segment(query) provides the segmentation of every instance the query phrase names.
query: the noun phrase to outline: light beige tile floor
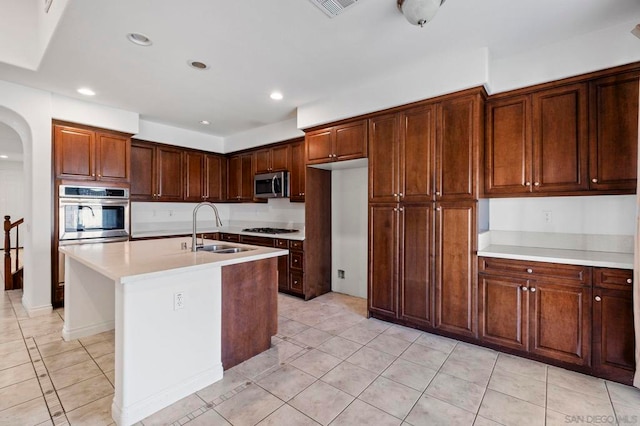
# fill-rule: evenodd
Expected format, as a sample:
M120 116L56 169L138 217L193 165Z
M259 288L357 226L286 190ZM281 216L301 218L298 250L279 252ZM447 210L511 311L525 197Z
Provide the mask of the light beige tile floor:
M609 424L640 424L640 390L438 336L372 319L366 319L366 300L331 292L308 302L279 294L279 333L274 337L271 349L225 372L222 380L191 395L141 421L138 425L278 425L414 425L560 425L584 422L591 418ZM109 332L66 343L61 338L63 311L30 319L20 304L21 291L9 291L0 298L0 425L109 425L113 423L110 413L114 389L114 332Z

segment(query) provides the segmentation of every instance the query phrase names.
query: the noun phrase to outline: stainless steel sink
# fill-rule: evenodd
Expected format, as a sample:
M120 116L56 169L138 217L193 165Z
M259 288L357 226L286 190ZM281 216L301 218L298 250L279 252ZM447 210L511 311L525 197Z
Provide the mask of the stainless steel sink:
M220 254L232 254L237 253L254 250L254 249L247 248L235 247L227 245L217 245L209 245L201 246L197 247L196 251L205 251Z

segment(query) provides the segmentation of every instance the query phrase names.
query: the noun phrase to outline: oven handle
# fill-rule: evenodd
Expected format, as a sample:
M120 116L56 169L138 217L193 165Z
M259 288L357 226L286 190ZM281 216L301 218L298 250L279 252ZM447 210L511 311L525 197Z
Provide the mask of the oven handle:
M85 205L89 204L108 205L116 205L129 206L129 200L125 200L119 199L115 200L111 199L103 199L69 198L60 198L59 201L60 205Z

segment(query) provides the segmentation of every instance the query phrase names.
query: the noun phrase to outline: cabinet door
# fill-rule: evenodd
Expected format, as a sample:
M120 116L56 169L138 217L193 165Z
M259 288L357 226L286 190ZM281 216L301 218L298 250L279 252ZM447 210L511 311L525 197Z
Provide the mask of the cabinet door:
M204 183L205 189L205 199L208 201L222 201L226 199L226 187L225 183L226 177L226 158L214 155L204 155L205 167L205 179Z
M301 141L291 144L291 162L290 185L290 201L301 202L305 201L306 166L305 161L305 141Z
M204 181L204 154L193 152L185 152L184 156L185 160L185 187L184 200L198 202L203 201L205 197L205 189L203 185Z
M254 152L255 157L256 169L256 173L267 173L271 171L271 149L262 149Z
M352 159L363 158L367 158L367 120L360 120L362 121L335 126L334 130L335 134L333 153L334 159L339 161Z
M315 131L305 134L306 156L306 164L313 164L324 163L333 161L332 152L333 148L332 144L333 138L332 128Z
M113 134L102 133L98 132L96 135L96 149L97 155L96 166L97 178L104 181L129 182L130 176L130 138Z
M479 337L483 341L515 349L528 351L528 290L529 284L528 280L488 275L479 275L478 309L479 313Z
M587 190L589 186L587 178L588 144L588 129L587 88L585 84L577 84L536 92L532 94L533 116L533 190L542 192Z
M638 123L639 104L638 100L640 72L634 72L600 79L590 83L590 145L589 149L590 187L597 190L627 190L635 193L637 170Z
M250 201L253 199L254 185L254 174L255 176L253 161L253 154L243 154L241 157L241 199L246 201Z
M133 200L139 200L150 201L154 199L157 193L156 172L156 149L150 145L137 143L133 142L131 146L131 174L130 197Z
M164 201L180 201L183 197L183 181L184 177L183 170L183 152L182 150L159 146L156 150L157 151L158 189L158 199Z
M393 114L369 119L370 148L369 165L368 171L369 177L369 200L373 202L397 202L399 190L399 136L398 115Z
M288 144L284 144L286 145L277 146L270 149L271 165L271 171L288 171L291 167L290 163L291 151L291 146Z
M407 202L417 202L432 201L433 185L432 175L435 168L435 107L430 106L425 108L414 109L401 114L400 161L399 179L400 199Z
M532 281L529 289L530 309L529 325L530 341L530 352L539 355L573 364L589 366L591 359L591 289L588 287L565 285L550 282Z
M477 337L476 284L476 202L471 202L436 203L435 214L436 219L435 254L435 327L447 331L471 337Z
M370 311L388 316L395 317L397 310L397 289L398 229L399 213L397 204L371 204L369 208L369 290L368 300Z
M481 128L480 120L481 116L479 97L475 95L444 101L439 106L439 133L436 145L437 164L436 177L436 199L477 199L477 184L476 179L479 144L479 132Z
M433 224L432 203L424 203L422 204L404 204L400 209L402 231L399 242L400 270L398 275L399 299L399 318L418 324L424 327L431 327L433 319L433 291L432 282Z
M531 158L532 154L531 140L530 97L526 95L489 102L487 106L485 154L485 194L509 194L526 193L531 191L532 183Z
M228 185L227 198L230 200L240 200L241 196L242 186L242 159L240 155L236 155L229 158L228 172Z
M56 162L56 174L58 178L65 178L87 180L95 180L96 167L95 162L95 132L88 130L56 125L54 129L55 156Z

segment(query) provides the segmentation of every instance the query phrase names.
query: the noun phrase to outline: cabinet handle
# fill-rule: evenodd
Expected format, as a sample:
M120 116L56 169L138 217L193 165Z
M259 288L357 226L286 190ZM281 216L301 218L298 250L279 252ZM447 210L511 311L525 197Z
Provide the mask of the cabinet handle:
M598 181L598 179L597 178L593 178L591 181L594 183L597 183Z
M399 210L397 208L393 208L393 211L396 212Z
M531 268L529 268L525 271L530 274L534 272L533 271Z
M329 154L328 157L331 158L332 158L332 154Z
M595 301L600 302L602 300L600 296L595 296Z
M539 185L540 187L540 183L538 182L534 182L534 186L538 187Z
M528 187L532 185L531 184L530 182L526 182L525 181L524 186Z
M95 173L92 173L91 176L94 177L95 177Z
M404 210L401 206L401 208L399 208L399 211L402 212Z
M434 210L438 211L441 211L441 207L438 207Z
M441 195L440 191L436 191L435 194L436 196L440 196Z
M398 194L396 193L393 194L394 197L398 197Z
M536 288L534 287L529 290L533 293L536 292Z
M400 193L398 194L401 199L403 197L403 193Z
M629 278L625 281L629 284L633 283L632 282L632 279L630 278Z
M528 287L524 286L523 287L522 285L521 290L526 292L527 291L529 290Z

